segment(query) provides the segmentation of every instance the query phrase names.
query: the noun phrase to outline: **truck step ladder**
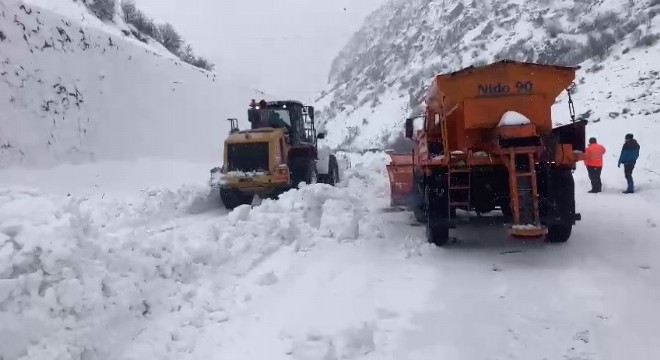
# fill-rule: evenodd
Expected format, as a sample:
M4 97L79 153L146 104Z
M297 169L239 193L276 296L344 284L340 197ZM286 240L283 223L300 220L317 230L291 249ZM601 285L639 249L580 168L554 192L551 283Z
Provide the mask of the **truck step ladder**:
M467 163L467 157L463 163L464 164L456 165L450 165L448 168L448 174L449 204L450 208L460 207L465 208L469 216L471 209L471 191L472 169ZM450 211L450 218L455 218L455 212Z
M513 213L513 225L510 230L511 235L515 236L530 237L539 237L547 234L547 229L540 224L540 219L538 195L537 180L535 165L535 156L534 152L517 152L513 148L508 155L508 164L511 202Z

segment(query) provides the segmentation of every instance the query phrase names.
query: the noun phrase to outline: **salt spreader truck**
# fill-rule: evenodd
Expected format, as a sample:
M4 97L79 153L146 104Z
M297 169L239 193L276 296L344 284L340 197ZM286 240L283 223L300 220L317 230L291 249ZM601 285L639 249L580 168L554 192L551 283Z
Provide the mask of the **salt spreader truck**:
M456 210L467 211L467 220L501 209L501 221L506 224L511 237L542 238L549 242L563 243L569 239L574 225L581 217L576 211L573 172L584 153L586 144L585 133L586 121L577 121L569 89L572 85L578 68L509 61L500 61L480 67L470 67L456 72L437 75L426 93L426 111L421 117L407 119L405 126L406 137L414 140L415 144L412 154L391 154L391 162L388 167L393 205L410 205L418 221L425 223L428 241L439 246L447 245L449 238L449 229L460 223ZM569 93L567 125L553 127L551 108L558 96L565 90Z

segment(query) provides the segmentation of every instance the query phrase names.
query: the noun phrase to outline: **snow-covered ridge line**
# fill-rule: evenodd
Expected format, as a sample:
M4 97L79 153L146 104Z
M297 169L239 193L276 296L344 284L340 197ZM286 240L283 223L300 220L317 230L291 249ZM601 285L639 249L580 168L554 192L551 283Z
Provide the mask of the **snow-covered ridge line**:
M462 1L395 0L374 13L338 56L330 73L330 86L320 94L317 107L323 113L318 117L328 122L327 127L333 129L326 139L329 145L346 148L352 144L356 149L375 147L397 142L402 134L404 118L422 112L424 94L434 74L446 73L470 66L506 59L568 65L583 65L578 77L578 92L584 95L588 92L603 90L590 87L591 80L605 76L618 85L618 75L608 70L621 57L630 59L658 46L660 23L660 3L652 0L637 1L615 0L605 2L596 0L553 2L527 2L516 0L497 0L486 2ZM639 67L629 66L626 71L637 73ZM565 119L556 116L556 123L566 123ZM586 110L598 111L597 107L590 105ZM620 103L619 114L626 104ZM597 97L600 102L610 99ZM600 113L596 117L608 116Z
M169 58L180 60L202 70L213 70L214 66L204 58L195 56L191 44L185 44L176 30L171 24L157 24L138 8L134 2L127 2L123 0L89 0L85 1L73 0L22 0L29 4L59 14L81 24L95 27L112 35L124 37L129 41L133 41L155 51L159 54ZM161 32L168 32L167 39L177 39L177 42L165 43Z
M110 34L95 24L80 23L64 16L14 0L1 4L0 25L4 39L0 41L0 108L4 109L0 115L0 167L18 164L37 165L110 159L131 159L139 157L160 157L201 160L221 159L219 136L228 132L227 124L220 120L241 113L247 100L255 97L256 92L227 74L211 74L161 54L136 40Z

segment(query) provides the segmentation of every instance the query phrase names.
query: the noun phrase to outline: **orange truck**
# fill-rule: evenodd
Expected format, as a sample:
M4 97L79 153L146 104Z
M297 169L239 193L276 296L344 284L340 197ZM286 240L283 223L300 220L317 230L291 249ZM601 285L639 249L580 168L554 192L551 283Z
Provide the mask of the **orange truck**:
M586 143L585 134L586 121L577 121L569 89L572 85L578 68L517 62L505 60L479 67L471 67L452 73L436 75L426 95L424 115L406 120L405 131L407 138L414 140L415 144L412 154L390 154L391 162L388 167L393 205L405 205L411 207L418 221L425 223L428 241L439 246L446 245L450 239L448 231L464 220L489 214L489 220L505 223L511 236L529 238L543 238L549 242L563 243L569 239L574 225L582 217L576 211L573 173L585 150ZM569 97L568 125L553 127L551 108L557 97L566 90ZM500 217L488 213L502 211ZM457 216L459 210L468 216Z

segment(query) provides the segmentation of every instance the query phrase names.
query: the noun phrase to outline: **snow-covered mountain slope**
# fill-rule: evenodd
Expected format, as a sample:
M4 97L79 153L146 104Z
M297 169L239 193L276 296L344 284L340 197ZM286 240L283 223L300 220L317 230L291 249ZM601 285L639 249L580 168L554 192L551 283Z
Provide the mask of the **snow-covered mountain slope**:
M621 86L639 87L637 76L649 71L626 63L626 59L644 56L645 51L654 51L660 32L660 21L656 15L660 10L660 3L654 0L634 1L621 0L601 1L541 1L533 2L518 0L468 1L394 0L373 14L336 59L330 74L330 86L322 92L318 102L319 108L323 108L322 117L332 131L328 137L329 144L337 146L352 144L358 147L378 146L401 133L404 118L422 110L424 93L434 74L501 59L509 59L571 65L582 64L580 96L608 102L596 85L602 77L618 86L612 93L621 93ZM605 119L610 112L601 112L603 107L588 104L582 111L593 110L595 116ZM605 66L604 71L593 71L590 59ZM626 106L625 101L614 106L620 113ZM631 79L631 83L622 83L621 78ZM653 111L650 103L644 110Z
M625 181L613 155L606 158L603 194L587 194L588 181L584 167L577 168L577 206L583 216L568 243L557 246L508 239L503 228L462 228L454 232L460 242L442 250L425 243L424 228L416 225L410 213L388 211L389 188L384 169L388 156L373 154L353 158L354 168L337 188L319 184L288 192L279 201L266 200L258 207L243 206L227 214L203 185L205 175L184 161L124 163L122 182L114 180L119 164L101 162L36 170L15 168L0 172L0 339L0 358L21 360L244 359L304 360L535 359L657 359L660 355L657 279L660 275L660 217L655 209L660 198L658 167L645 159L648 154L658 153L658 143L640 141L644 158L635 173L639 194L621 195ZM26 186L42 185L42 177L53 180L40 191ZM165 188L139 189L152 180ZM170 171L176 178L159 176Z
M221 140L228 130L227 117L241 117L250 99L256 96L255 91L235 80L224 68L217 75L201 71L179 61L165 51L124 36L117 27L101 23L90 14L83 18L80 4L57 0L48 7L66 12L62 15L16 0L1 0L0 5L0 151L0 166L19 164L37 164L106 159L129 159L147 156L193 159L221 159Z

